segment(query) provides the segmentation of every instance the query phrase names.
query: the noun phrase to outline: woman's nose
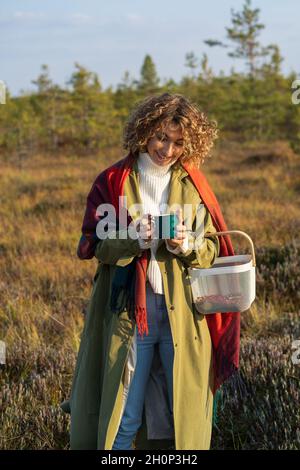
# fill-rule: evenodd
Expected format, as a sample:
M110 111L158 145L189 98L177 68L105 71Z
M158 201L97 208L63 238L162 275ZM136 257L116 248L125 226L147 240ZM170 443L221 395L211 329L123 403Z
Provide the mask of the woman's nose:
M164 145L164 155L169 157L172 156L174 150L173 147L173 143L167 143L167 141Z

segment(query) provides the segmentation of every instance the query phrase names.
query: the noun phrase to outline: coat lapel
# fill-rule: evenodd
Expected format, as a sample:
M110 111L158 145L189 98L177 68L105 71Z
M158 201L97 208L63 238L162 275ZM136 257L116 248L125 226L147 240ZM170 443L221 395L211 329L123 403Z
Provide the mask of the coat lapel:
M188 172L180 165L175 164L173 168L170 183L170 188L167 203L170 210L177 205L179 205L183 208L185 204L192 204L192 214L194 219L196 211L196 205L199 204L199 194L189 177ZM130 180L130 185L126 185L127 191L126 190L127 200L127 206L129 209L132 204L142 204L139 188L139 172L137 160L135 160L131 171L128 177ZM129 215L134 217L134 213Z
M201 201L198 192L189 176L188 172L179 164L175 163L172 169L168 198L167 203L168 211L174 211L179 205L184 211L184 222L188 230L192 230L192 224L195 219L198 205ZM124 188L124 193L127 197L127 208L134 221L139 216L135 213L133 205L138 204L142 205L141 195L139 189L139 172L137 158L133 164L132 168ZM159 258L160 251L165 244L165 240L159 240L157 246L157 260ZM184 209L187 204L189 209ZM150 260L150 251L148 254Z

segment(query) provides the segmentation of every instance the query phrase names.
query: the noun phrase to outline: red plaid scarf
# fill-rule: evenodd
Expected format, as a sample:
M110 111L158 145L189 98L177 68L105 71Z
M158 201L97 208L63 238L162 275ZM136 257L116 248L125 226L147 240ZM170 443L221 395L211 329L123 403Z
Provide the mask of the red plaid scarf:
M96 246L99 240L96 234L96 226L100 219L96 212L99 205L105 203L113 204L118 215L119 205L119 196L123 195L125 181L131 170L134 162L133 154L129 153L126 157L109 167L98 175L87 197L87 204L82 227L82 234L78 247L77 253L80 259L91 259L94 255ZM226 379L238 370L239 364L240 334L240 313L216 313L205 316L211 336L213 349L214 393ZM138 329L140 334L148 333L146 302L146 277L148 262L147 250L144 250L141 256L136 258L135 295L135 317ZM187 164L182 164L183 168L187 171L197 189L202 202L210 213L214 225L217 231L227 230L226 225L216 198L205 177L200 170L192 168ZM229 235L219 237L220 243L220 256L228 256L234 253ZM127 214L127 224L131 222L131 217Z

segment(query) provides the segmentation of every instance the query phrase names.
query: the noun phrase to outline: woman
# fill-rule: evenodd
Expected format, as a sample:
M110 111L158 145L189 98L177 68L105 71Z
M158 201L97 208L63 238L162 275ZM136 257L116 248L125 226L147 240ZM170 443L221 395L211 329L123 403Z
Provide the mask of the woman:
M238 369L239 353L239 314L212 314L206 317L197 312L193 303L188 274L188 267L206 268L211 266L217 256L232 255L233 251L229 237L203 237L204 233L227 229L217 201L204 176L198 168L209 152L217 135L216 123L212 122L182 95L165 93L150 97L139 103L129 118L124 131L124 147L128 152L127 156L99 174L89 193L77 255L82 259L97 258L99 262L83 332L74 375L70 399L61 405L63 410L71 413L71 449L107 449L120 450L131 449L136 436L137 441L144 439L140 447L148 448L152 439L172 439L176 449L209 449L211 442L213 398L220 385ZM175 211L177 218L175 236L158 240L154 216Z

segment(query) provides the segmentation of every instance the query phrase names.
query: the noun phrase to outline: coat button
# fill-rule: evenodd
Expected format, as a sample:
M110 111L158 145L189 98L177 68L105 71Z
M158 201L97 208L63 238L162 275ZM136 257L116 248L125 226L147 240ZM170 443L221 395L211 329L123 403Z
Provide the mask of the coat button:
M171 310L174 310L175 308L172 304L170 307Z

